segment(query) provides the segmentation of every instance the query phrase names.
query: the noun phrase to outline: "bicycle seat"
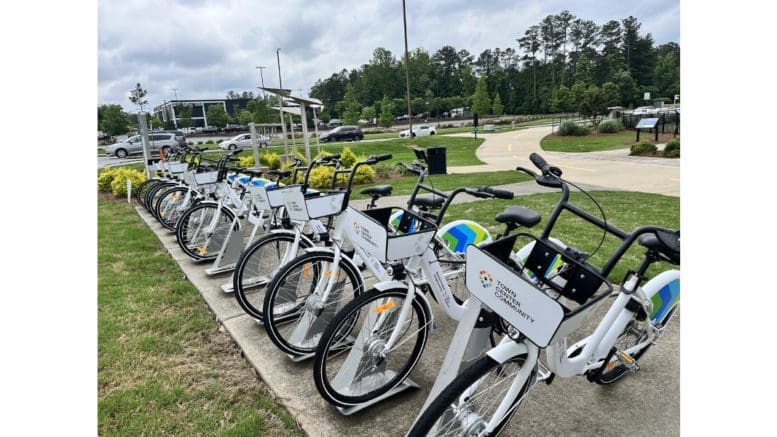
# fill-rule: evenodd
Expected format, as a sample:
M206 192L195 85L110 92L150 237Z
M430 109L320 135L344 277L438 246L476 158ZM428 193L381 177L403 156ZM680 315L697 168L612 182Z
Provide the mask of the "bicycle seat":
M287 177L291 175L291 171L287 170L275 169L277 170L272 170L268 171L269 176L270 175L274 175L283 178Z
M498 222L509 225L519 225L530 228L538 224L541 218L540 214L536 212L520 206L509 206L502 212L495 216L495 220Z
M378 185L363 189L359 192L362 194L365 194L372 197L377 198L384 196L387 196L391 194L394 186L388 185Z
M438 196L431 194L426 194L422 195L418 195L414 200L414 204L420 208L433 209L437 209L441 207L445 201L445 197Z
M680 265L679 235L662 232L660 238L654 234L647 234L640 236L638 241L640 245L646 248L657 252L666 257L665 260L675 265Z

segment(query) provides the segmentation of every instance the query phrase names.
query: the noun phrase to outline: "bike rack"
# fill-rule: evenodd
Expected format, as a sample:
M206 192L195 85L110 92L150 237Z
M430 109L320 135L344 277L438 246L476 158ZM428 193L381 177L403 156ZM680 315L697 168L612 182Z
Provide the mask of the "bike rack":
M398 385L383 395L376 398L365 403L349 407L335 407L343 416L349 416L373 405L396 395L409 389L418 389L421 387L409 378L407 378ZM385 374L389 377L393 377L393 370Z
M222 247L212 267L204 271L209 276L232 271L235 269L240 256L244 249L253 242L262 220L256 220L251 229L250 238L246 243L246 234L248 230L248 226L237 226L238 222L242 220L236 216L226 238L226 242ZM252 221L249 219L243 221L243 223ZM230 292L232 291L230 282ZM224 290L224 284L221 289Z

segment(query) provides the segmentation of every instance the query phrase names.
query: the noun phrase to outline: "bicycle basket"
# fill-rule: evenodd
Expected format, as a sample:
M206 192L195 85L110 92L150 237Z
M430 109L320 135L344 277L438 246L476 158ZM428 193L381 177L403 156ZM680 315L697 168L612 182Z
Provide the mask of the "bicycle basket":
M296 190L288 190L283 193L284 202L290 218L297 221L305 221L334 215L340 213L344 209L347 191L334 191L315 193L317 195L307 195L301 191L300 187L298 184Z
M199 185L208 184L217 182L218 178L218 171L208 171L210 172L196 173L194 175L195 182Z
M547 347L550 343L576 329L591 316L594 310L612 290L612 285L591 266L570 257L548 240L542 240L527 234L515 234L481 247L470 245L466 251L466 284L470 293L518 330L539 347ZM525 265L520 266L511 259L511 251L518 236L527 236L535 241ZM568 306L559 301L559 296L567 297Z
M387 207L360 211L353 208L348 208L350 224L349 236L353 244L361 248L381 262L395 261L423 254L434 236L437 229L436 225L413 212L397 207ZM401 212L401 217L398 222L393 225L389 222L391 218L397 211Z

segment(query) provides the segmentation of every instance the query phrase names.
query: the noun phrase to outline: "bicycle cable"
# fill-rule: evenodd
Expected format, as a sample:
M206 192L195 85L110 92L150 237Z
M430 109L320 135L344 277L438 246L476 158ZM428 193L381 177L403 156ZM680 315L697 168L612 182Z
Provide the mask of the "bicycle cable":
M562 178L558 176L555 176L557 179L574 187L587 196L596 206L599 210L602 216L604 224L604 231L601 239L598 245L594 250L588 257L589 261L595 255L602 246L607 234L607 223L606 216L603 209L600 205L588 192L584 190L580 187L572 182Z

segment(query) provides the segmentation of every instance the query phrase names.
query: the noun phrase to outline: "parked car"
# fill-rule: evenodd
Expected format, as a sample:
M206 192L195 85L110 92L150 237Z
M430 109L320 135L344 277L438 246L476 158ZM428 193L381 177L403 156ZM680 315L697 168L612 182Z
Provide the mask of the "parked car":
M425 124L421 125L413 126L413 131L411 136L410 134L410 130L408 129L400 132L400 138L421 136L428 136L436 134L436 128Z
M362 140L364 137L363 131L356 126L340 126L326 133L321 134L320 141L325 142L349 140L355 141Z
M343 124L342 120L338 119L331 119L328 123L328 127L338 127L343 125Z
M185 137L182 132L155 132L148 135L149 139L151 152L158 152L161 150L166 153L171 150L176 150L180 144L185 143ZM118 158L124 158L130 155L143 153L143 147L141 135L134 135L121 142L105 147L105 151L108 156L115 156Z
M303 127L301 123L294 123L292 127L293 131L302 131Z
M219 143L219 148L226 150L234 150L240 148L246 148L251 147L251 133L244 133L223 141ZM259 147L267 147L269 143L269 139L261 135L258 135L258 141Z
M634 115L653 115L658 113L657 109L651 106L643 106L635 109L633 112Z

